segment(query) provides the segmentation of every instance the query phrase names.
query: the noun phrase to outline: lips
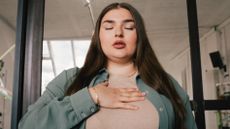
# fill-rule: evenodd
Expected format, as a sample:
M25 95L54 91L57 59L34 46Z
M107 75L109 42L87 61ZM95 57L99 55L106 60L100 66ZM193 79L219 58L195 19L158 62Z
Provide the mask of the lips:
M122 41L116 41L113 45L114 48L119 49L125 48L126 44Z

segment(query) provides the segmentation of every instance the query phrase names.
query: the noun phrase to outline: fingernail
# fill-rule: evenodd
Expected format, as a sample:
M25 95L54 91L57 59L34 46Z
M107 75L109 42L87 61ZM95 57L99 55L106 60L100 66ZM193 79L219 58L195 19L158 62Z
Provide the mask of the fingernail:
M141 94L145 96L147 94L145 92L141 92L143 93Z

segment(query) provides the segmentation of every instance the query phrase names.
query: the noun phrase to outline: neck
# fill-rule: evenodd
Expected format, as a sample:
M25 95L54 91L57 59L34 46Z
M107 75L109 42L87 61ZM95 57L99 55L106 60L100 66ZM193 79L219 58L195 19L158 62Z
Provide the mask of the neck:
M130 62L123 63L119 63L110 61L108 61L107 68L110 74L114 75L125 76L129 76L136 73L137 69L134 64L134 63L130 61Z

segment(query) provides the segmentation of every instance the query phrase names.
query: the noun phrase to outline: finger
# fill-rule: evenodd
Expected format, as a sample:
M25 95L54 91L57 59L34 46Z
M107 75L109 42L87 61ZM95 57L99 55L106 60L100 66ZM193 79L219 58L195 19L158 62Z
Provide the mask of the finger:
M118 108L130 110L138 110L139 108L139 107L131 104L121 103L119 103L118 106Z
M122 92L129 92L140 91L136 88L119 88L119 91Z
M128 97L120 96L119 99L119 101L124 102L128 103L126 102L132 102L141 101L145 100L145 97Z
M144 92L137 91L133 91L131 92L124 92L120 94L120 96L131 97L143 97L147 94Z

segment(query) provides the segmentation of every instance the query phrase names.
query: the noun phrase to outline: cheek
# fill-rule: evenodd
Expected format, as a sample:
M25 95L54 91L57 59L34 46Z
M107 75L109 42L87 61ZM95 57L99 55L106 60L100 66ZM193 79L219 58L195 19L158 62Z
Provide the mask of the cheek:
M104 31L100 31L99 36L100 40L102 44L108 44L111 39L111 34L109 34L109 33Z
M135 51L137 46L137 36L135 32L134 34L130 35L129 41L130 45L130 49L133 51Z
M131 49L131 52L132 54L135 53L137 46L136 42L134 43L133 43L130 49Z
M101 46L103 52L106 53L106 51L108 48L109 44L109 40L111 39L108 34L102 31L100 31L99 35Z
M131 32L129 31L124 31L124 35L127 40L129 40L129 42L135 42L137 39L137 35L136 30L132 31Z

